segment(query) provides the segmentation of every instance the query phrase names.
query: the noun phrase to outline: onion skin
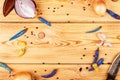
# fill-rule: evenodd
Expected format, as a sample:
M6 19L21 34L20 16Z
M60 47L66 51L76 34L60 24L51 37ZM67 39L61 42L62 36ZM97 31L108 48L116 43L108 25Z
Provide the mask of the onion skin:
M15 73L13 80L33 80L32 75L28 72L20 72L16 74Z
M15 10L18 15L23 18L34 18L36 15L36 5L34 1L32 0L15 0Z
M104 0L94 0L93 4L93 8L96 14L100 16L104 16L106 12L107 6L106 8L106 4Z
M13 10L15 2L15 0L5 0L3 8L3 14L5 18L12 10Z

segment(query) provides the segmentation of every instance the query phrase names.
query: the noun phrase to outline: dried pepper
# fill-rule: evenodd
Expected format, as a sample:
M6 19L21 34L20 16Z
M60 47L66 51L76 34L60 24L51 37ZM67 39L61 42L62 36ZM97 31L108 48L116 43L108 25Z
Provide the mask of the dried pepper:
M49 22L45 19L41 17L40 16L39 20L49 26L51 26L51 23Z
M86 32L87 33L91 33L99 31L102 27L102 26L98 27L96 29Z
M54 76L57 72L57 69L55 69L49 74L41 76L44 78L50 78Z
M2 67L8 71L9 73L10 74L12 70L11 68L4 63L0 62L0 67Z
M96 63L98 67L99 66L104 62L104 59L102 58ZM92 66L89 70L89 71L93 71L94 69Z
M97 48L97 50L95 52L94 60L93 61L91 65L92 65L90 69L88 70L91 71L95 70L95 68L99 67L104 61L103 57L102 59L101 57L98 61L99 53L99 48ZM96 72L98 72L98 69L96 69Z
M93 63L96 63L98 59L99 55L99 47L95 52L94 60Z
M108 9L106 9L106 12L112 17L116 19L120 20L120 15L119 15Z
M13 40L23 35L28 29L27 27L26 29L24 29L19 32L9 39L9 41Z

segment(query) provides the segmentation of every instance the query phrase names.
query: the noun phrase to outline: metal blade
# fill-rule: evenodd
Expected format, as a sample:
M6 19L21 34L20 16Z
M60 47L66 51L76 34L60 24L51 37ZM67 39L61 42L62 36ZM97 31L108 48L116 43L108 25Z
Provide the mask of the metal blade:
M108 76L106 80L115 80L115 78L118 72L120 65L120 52L114 60L108 72Z

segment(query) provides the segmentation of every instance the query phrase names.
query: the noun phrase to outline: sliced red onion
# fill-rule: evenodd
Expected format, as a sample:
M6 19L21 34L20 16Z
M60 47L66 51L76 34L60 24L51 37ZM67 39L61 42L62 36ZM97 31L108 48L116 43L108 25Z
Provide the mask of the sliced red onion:
M20 17L27 18L34 18L36 14L36 6L33 0L15 0L15 8L16 12Z

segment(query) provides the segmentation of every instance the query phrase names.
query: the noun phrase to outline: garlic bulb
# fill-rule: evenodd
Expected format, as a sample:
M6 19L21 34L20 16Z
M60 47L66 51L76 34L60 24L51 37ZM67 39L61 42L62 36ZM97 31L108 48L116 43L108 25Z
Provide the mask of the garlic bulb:
M99 46L112 47L112 44L106 40L106 35L100 32L100 33L97 34L98 39L99 37L100 42L97 44L95 45Z
M33 80L32 75L28 72L20 72L16 74L15 73L13 80Z
M96 14L100 16L104 16L106 12L106 5L104 0L94 0L93 4L93 8Z
M33 0L15 0L15 10L18 15L24 18L34 18L36 14L36 6Z

